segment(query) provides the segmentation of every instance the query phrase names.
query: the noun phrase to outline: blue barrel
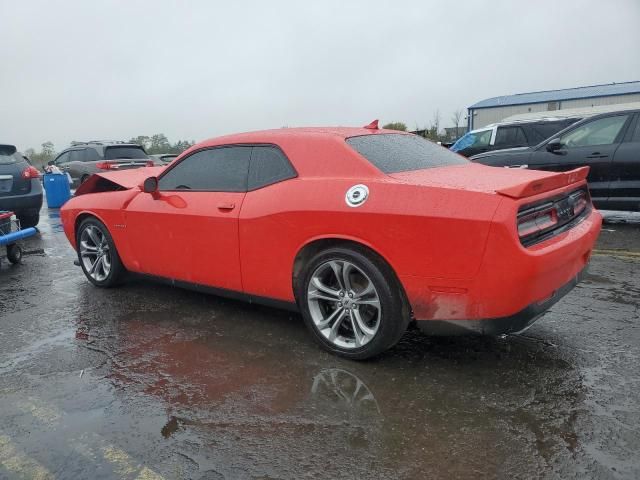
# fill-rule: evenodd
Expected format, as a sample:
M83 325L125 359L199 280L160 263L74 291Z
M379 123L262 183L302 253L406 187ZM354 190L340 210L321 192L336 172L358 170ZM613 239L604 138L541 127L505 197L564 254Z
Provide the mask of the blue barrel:
M70 187L67 175L63 174L45 174L43 182L46 194L47 204L49 208L60 208L65 202L69 200L71 196Z

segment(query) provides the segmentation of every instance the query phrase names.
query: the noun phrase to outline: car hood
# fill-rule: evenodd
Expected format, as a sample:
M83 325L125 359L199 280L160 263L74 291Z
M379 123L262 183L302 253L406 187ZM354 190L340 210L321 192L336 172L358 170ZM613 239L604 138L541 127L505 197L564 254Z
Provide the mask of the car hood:
M100 179L105 179L120 189L130 189L139 186L146 178L159 175L159 173L163 171L165 167L157 167L142 167L141 168L111 172L97 173L93 175L86 181L79 186L75 192L75 196L90 193L94 193L100 191L105 191L104 185L100 186Z
M434 168L391 174L392 178L403 183L414 185L464 190L491 194L495 193L514 198L522 198L565 186L585 179L589 169L587 166L567 172L554 172L485 166L481 164L469 163L464 165Z

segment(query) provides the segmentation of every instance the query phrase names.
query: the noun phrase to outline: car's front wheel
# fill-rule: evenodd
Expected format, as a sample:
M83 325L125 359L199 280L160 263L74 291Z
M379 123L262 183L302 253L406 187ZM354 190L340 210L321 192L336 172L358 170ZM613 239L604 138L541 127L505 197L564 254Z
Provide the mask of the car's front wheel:
M397 343L405 331L410 319L407 302L397 279L388 265L376 256L360 249L339 247L326 250L315 255L307 265L297 288L297 297L305 322L320 345L331 352L351 359L365 359L379 354Z
M77 248L79 263L89 281L98 287L109 287L117 285L122 279L125 273L125 269L121 261L112 238L104 224L93 217L83 220L77 231Z

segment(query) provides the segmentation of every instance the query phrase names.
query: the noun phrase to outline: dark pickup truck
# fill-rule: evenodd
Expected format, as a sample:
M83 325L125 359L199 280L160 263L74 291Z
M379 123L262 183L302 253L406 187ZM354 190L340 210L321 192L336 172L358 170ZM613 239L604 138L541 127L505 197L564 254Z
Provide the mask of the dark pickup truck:
M602 114L585 119L559 132L536 146L510 149L484 153L471 157L472 161L491 166L556 171L567 171L583 166L590 166L590 171L587 179L593 202L597 208L615 210L640 211L640 110L629 110Z

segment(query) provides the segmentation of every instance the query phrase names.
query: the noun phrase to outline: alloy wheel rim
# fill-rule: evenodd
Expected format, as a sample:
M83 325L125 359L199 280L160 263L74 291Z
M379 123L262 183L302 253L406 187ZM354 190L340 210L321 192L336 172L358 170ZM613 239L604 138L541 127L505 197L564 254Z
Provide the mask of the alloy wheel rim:
M307 290L307 300L311 317L318 332L333 345L346 349L352 349L359 348L369 343L376 335L380 325L382 314L380 300L376 289L370 278L359 268L351 262L343 260L332 260L319 265L312 275Z
M81 232L80 243L80 256L85 270L90 277L97 281L104 281L109 275L111 268L111 252L105 234L97 227L93 225L89 225Z

